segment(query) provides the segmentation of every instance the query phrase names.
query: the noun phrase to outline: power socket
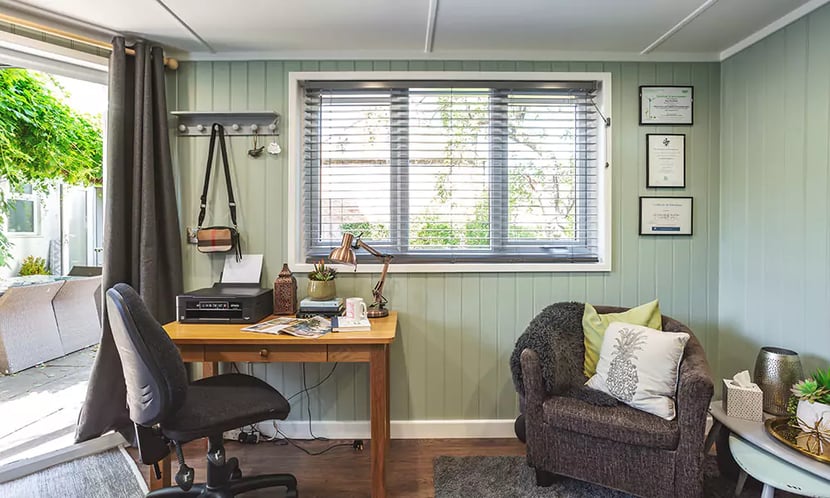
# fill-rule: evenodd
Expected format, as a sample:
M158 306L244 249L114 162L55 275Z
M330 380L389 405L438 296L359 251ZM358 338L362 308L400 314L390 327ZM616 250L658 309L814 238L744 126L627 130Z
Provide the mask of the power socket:
M260 442L260 436L259 432L248 432L242 431L239 435L238 442L245 444L256 444Z
M223 432L223 439L226 440L238 441L239 436L242 430L236 429L232 430Z

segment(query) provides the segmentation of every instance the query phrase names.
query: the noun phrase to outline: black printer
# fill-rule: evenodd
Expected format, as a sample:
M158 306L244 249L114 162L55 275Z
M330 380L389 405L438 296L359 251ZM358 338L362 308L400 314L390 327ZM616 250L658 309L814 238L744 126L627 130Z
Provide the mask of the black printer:
M256 323L273 313L273 289L265 289L256 284L224 283L216 283L211 287L197 290L177 296L177 311L178 321L182 323L234 323L245 324Z

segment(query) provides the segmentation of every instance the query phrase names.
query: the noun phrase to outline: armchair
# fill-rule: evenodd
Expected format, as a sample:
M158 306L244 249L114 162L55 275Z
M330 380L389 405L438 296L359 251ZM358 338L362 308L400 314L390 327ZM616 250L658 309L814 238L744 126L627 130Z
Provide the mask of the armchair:
M677 417L670 421L635 409L623 404L593 404L583 396L574 396L574 391L584 384L586 379L580 368L568 367L556 369L542 363L541 357L550 358L576 357L580 366L584 351L581 324L575 315L556 324L544 317L571 313L580 317L585 306L574 303L560 303L549 307L536 318L530 328L559 328L562 322L565 327L552 333L553 341L546 352L524 347L520 352L521 375L528 464L536 470L537 485L550 486L558 474L568 476L645 497L700 497L703 493L702 463L707 409L713 393L713 384L703 349L693 334L684 324L663 315L662 330L687 332L690 336L681 365L676 399ZM597 306L598 313L612 313L626 310L621 308ZM560 376L550 380L552 371Z

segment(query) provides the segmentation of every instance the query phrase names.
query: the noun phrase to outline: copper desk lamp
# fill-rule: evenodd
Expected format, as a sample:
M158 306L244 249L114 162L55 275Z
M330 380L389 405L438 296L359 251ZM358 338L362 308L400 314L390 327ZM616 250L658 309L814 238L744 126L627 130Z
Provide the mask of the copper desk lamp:
M362 248L383 262L382 272L379 280L372 291L374 301L368 308L367 316L370 318L378 318L388 316L389 312L385 307L387 300L382 293L389 266L393 256L388 254L383 254L361 240L362 234L355 236L354 234L346 232L343 236L340 247L335 248L330 254L329 258L332 262L353 265L356 270L357 262L354 250Z

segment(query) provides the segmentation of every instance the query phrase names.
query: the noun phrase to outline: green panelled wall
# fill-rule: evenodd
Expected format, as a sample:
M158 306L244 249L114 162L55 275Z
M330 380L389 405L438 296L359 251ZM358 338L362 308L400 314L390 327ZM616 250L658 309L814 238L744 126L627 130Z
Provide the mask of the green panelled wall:
M408 61L246 61L238 62L183 62L177 72L168 72L169 110L274 110L282 114L281 156L246 157L252 140L240 136L229 141L245 251L265 253L264 284L273 281L287 255L287 135L294 122L287 114L288 72L328 70L567 71L605 71L613 74L613 151L613 271L609 273L502 273L390 274L386 289L391 308L399 312L399 338L391 350L392 420L452 419L509 419L517 415L517 403L507 362L515 341L534 315L549 303L565 300L632 306L659 296L664 312L691 325L714 360L717 349L719 140L720 69L718 63L687 63ZM367 420L369 413L367 367L341 363L333 377L314 393L311 406L313 419L340 420ZM690 127L642 127L638 125L638 85L671 84L695 85L695 125ZM646 190L645 186L645 134L649 132L679 132L687 134L687 189ZM638 195L694 196L694 237L638 237ZM195 224L208 139L174 137L172 143L183 227ZM189 289L206 286L218 279L222 259L203 255L189 245L184 247L185 286ZM255 364L252 371L289 395L302 388L303 369L298 364ZM343 273L337 280L339 294L368 296L377 275ZM221 224L228 221L224 189L219 187L210 198L210 218ZM331 365L309 365L305 368L309 386L330 370ZM294 409L291 419L306 418L305 410Z
M830 361L830 164L830 6L825 6L722 62L721 107L722 120L719 317L720 341L718 364L725 375L744 368L752 369L759 346L770 345L788 347L800 352L809 371Z

